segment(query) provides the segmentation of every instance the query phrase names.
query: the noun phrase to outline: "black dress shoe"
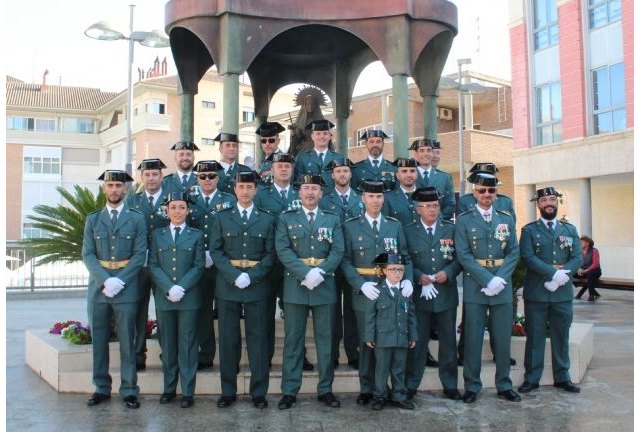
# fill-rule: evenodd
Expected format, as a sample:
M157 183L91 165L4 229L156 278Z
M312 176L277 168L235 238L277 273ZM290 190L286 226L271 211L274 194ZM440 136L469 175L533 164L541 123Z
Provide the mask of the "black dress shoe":
M88 399L87 404L89 406L93 406L98 405L104 401L108 400L112 397L111 396L110 394L105 394L96 392Z
M339 366L339 361L340 360L336 359L334 361L334 370L338 368Z
M180 402L180 407L183 408L188 408L193 407L194 403L194 399L193 396L183 396Z
M124 405L128 408L133 409L137 409L140 407L140 403L137 396L130 395L132 396L126 396L123 400Z
M519 402L522 400L520 395L518 393L511 389L511 390L498 391L498 397L501 398L514 402Z
M281 399L278 404L278 407L280 410L289 409L296 403L296 397L294 396L288 395L284 395Z
M435 340L435 341L439 340L439 335L437 331L433 329L431 329L430 332L430 340Z
M219 319L218 318L218 310L215 308L214 307L212 314L212 318L215 320Z
M319 395L317 399L322 402L326 405L333 408L337 408L341 405L339 400L337 399L333 393L329 392L321 395Z
M398 401L393 401L393 399L390 403L394 406L395 406L401 409L410 410L414 410L416 405L412 402L408 400Z
M406 393L407 395L408 400L410 400L414 399L415 395L417 394L417 390L415 389L407 389Z
M432 367L434 368L439 366L439 365L438 361L435 360L429 352L428 354L426 364L427 367Z
M218 399L217 403L217 407L220 408L225 408L229 407L234 403L236 402L237 398L236 396L222 396Z
M360 393L357 398L357 404L360 405L366 405L370 402L373 397L372 393Z
M214 367L213 366L213 362L212 361L210 362L198 362L197 370L201 370Z
M140 361L137 361L136 366L137 371L141 371L146 369L146 361L144 360Z
M314 365L307 360L306 355L303 359L303 370L306 371L313 371L314 369Z
M382 410L384 407L385 403L385 399L383 398L375 398L373 403L372 405L372 409L375 410Z
M581 296L580 295L576 295L574 298L577 300L580 300L581 298Z
M588 300L590 302L591 302L595 301L596 297L592 295L589 295Z
M174 392L172 393L164 393L160 396L159 403L162 404L167 404L173 401L176 397L176 393Z
M267 408L268 404L268 402L264 396L258 396L254 398L253 397L252 401L255 408L263 409Z
M443 389L443 394L448 398L452 400L458 400L462 399L462 396L458 389Z
M531 391L539 388L539 384L526 381L524 381L520 387L518 389L519 392L523 393L527 393L531 392Z
M352 368L356 370L358 370L359 366L359 360L357 359L352 359L348 361L348 365Z
M473 403L475 402L477 398L477 392L465 391L464 395L462 397L462 401L465 403Z
M511 358L510 359L510 364L511 366L515 366L517 363L515 359Z
M462 356L461 356L459 357L458 358L458 366L463 366L464 364L464 360Z
M574 393L578 393L582 390L570 381L564 381L566 382L553 383L554 387L561 388L566 391L569 392Z

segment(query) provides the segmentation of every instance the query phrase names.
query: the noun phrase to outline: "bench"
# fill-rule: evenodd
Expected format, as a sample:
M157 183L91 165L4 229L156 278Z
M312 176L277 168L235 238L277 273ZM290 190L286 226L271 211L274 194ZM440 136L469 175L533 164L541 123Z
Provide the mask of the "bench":
M634 291L634 279L610 278L604 278L600 277L596 282L596 288L609 289L629 291ZM582 279L574 278L573 280L574 286L578 287L582 287L586 286L586 279Z

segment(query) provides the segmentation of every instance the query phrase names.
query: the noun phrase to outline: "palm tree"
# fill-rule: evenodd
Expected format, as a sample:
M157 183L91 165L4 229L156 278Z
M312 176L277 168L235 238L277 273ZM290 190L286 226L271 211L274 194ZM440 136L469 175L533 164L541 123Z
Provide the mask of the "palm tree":
M85 220L89 214L105 206L106 199L102 188L97 195L93 194L90 189L74 184L75 194L59 186L56 189L68 204L55 206L39 205L33 208L36 215L26 217L34 222L34 226L48 233L48 237L29 239L24 242L32 248L31 254L38 259L36 265L39 265L61 261L66 262L74 262L83 260L81 255Z

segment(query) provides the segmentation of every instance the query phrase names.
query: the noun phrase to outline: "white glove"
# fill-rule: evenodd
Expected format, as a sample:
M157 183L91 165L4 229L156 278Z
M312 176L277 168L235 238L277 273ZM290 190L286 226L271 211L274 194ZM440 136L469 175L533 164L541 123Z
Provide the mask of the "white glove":
M243 271L236 279L234 283L234 285L240 289L244 289L250 285L251 281L249 275Z
M558 288L559 287L558 283L554 280L552 280L544 283L544 287L551 292L555 292Z
M427 285L422 285L422 292L420 296L420 297L424 297L426 300L430 300L435 298L437 296L438 292L432 283L431 283Z
M213 261L210 255L210 251L205 251L205 268L209 268L213 265Z
M499 277L496 276L491 279L487 285L487 289L495 295L499 294L505 287L507 283L506 282L503 278Z
M112 285L106 286L108 285L104 285L104 287L102 291L105 296L111 298L113 298L115 295L112 287L110 286Z
M178 285L173 285L170 289L168 293L167 297L170 301L175 303L176 302L180 301L184 296L184 292L185 292L184 288Z
M481 293L482 292L486 295L492 297L490 296L494 296L498 294L498 292L487 287L480 289Z
M370 300L376 300L378 297L380 292L377 288L375 282L367 282L363 283L360 289L365 296Z
M114 290L114 296L118 294L124 287L125 286L125 282L120 279L116 277L114 278L116 281L116 286Z
M111 277L107 279L103 282L104 288L103 292L106 296L111 298L118 294L124 287L124 282L116 277Z
M401 290L401 294L405 297L409 297L412 295L413 291L413 285L411 281L407 279L404 279L400 284Z
M325 274L325 271L318 267L313 267L307 274L304 279L302 283L304 285L311 290L312 290L319 285L324 281L324 277L321 275Z
M555 273L552 279L554 283L555 281L559 287L569 282L570 278L567 274L570 273L570 270L558 269Z

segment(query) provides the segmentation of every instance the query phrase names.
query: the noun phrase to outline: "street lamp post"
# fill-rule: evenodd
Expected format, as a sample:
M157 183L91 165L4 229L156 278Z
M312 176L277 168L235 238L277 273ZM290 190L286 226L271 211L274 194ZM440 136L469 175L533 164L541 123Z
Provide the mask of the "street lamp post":
M150 32L139 31L133 32L133 22L135 5L129 5L130 9L129 30L129 37L111 27L108 23L103 21L96 23L91 26L84 32L86 36L93 39L110 41L117 40L128 40L128 74L127 97L126 129L125 156L125 169L128 174L132 176L132 161L133 157L132 134L133 92L132 70L134 58L134 42L137 42L144 46L156 48L163 48L169 46L169 39L165 33L158 30L154 30Z
M458 90L459 88L458 97L458 135L459 157L459 196L462 197L465 193L465 181L464 158L464 146L463 135L464 115L463 94L462 71L462 66L471 63L471 58L457 59L458 69Z

